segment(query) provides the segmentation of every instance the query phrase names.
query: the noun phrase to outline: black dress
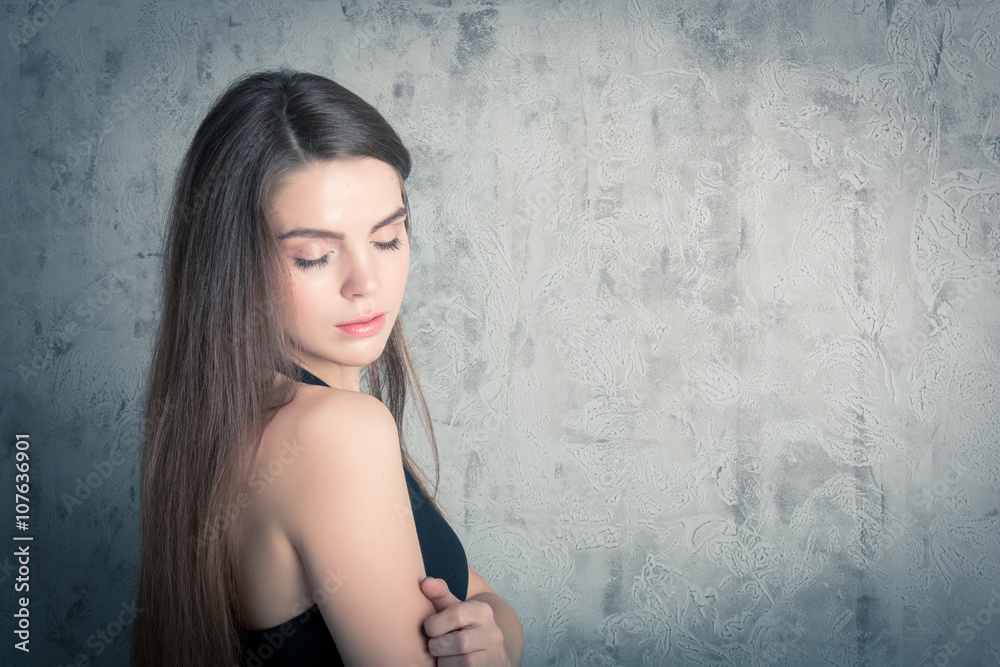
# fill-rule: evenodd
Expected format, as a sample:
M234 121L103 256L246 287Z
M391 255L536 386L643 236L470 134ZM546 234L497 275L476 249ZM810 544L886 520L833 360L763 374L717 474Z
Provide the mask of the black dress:
M282 624L267 629L242 632L241 663L246 667L327 667L344 664L317 605L313 605L310 609ZM409 470L404 469L413 515L426 574L446 581L451 592L462 601L466 598L468 585L468 565L465 552L461 542L451 527L435 509L418 485ZM323 381L300 368L298 380L307 384L327 386Z

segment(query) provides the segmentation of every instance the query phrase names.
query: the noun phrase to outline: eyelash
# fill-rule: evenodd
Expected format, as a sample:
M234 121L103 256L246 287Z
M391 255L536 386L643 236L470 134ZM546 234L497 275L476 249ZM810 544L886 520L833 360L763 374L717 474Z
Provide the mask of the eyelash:
M302 269L306 269L317 268L328 263L329 253L315 260L308 260L300 258L295 258L295 262L298 267ZM372 242L377 249L385 251L396 250L401 247L401 242L398 237L389 242Z
M398 237L389 242L374 242L374 244L378 249L383 250L396 250L401 246L401 242Z
M295 262L298 267L302 269L309 269L318 267L328 263L328 255L325 255L320 258L315 260L307 260L299 258L295 258Z

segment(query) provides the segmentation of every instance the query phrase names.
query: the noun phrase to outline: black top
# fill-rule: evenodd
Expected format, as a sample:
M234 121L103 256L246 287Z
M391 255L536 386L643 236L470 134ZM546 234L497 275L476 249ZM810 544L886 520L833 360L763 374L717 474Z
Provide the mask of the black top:
M241 662L246 667L327 667L344 664L317 605L313 605L310 609L282 624L264 630L242 631ZM425 571L428 576L444 579L452 593L461 600L466 599L468 584L468 565L463 546L454 531L429 501L408 469L404 471ZM310 385L329 386L324 382L304 369L299 369L298 380Z

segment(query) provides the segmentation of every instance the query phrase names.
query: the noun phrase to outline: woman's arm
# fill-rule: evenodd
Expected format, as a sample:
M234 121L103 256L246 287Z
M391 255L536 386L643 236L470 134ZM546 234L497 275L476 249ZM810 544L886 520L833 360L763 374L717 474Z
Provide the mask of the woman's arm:
M522 658L524 641L522 625L514 609L487 584L470 566L467 598L464 603L451 594L444 580L428 578L421 585L423 592L433 604L437 613L423 624L429 637L428 647L432 654L439 657L438 662L439 667L468 664L462 657L475 654L482 659L474 664L519 667Z
M390 413L379 401L365 394L324 388L302 392L296 399L293 437L302 451L297 460L275 478L278 520L301 559L311 590L346 665L435 665L421 631L422 622L435 612L432 604L422 594L419 584L425 574L404 475L395 423ZM332 579L337 583L333 591L323 585Z
M524 643L523 628L519 618L511 605L494 591L470 565L469 572L469 591L466 599L483 601L490 605L497 625L503 633L505 647L510 663L514 667L519 667L522 658Z

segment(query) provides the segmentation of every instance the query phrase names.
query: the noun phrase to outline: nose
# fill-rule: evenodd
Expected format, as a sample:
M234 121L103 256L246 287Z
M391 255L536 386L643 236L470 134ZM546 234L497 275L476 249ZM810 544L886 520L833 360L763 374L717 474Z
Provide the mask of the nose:
M380 287L375 259L364 251L349 253L347 271L342 286L342 295L349 299L371 295Z

